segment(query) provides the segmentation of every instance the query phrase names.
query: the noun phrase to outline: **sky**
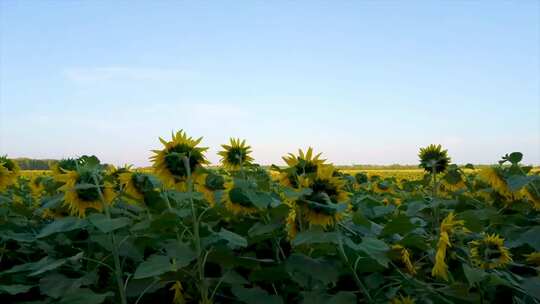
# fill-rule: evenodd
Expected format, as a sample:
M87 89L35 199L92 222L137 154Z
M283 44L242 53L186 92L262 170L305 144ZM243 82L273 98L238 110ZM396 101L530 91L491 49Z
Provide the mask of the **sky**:
M194 137L204 137L201 145L210 147L207 158L215 164L220 160L216 154L231 136L246 139L253 149L253 157L260 164L284 164L280 156L311 146L331 162L338 164L416 164L418 149L432 143L444 145L455 163L495 163L505 152L522 151L525 163L540 164L540 1L189 1L16 1L0 0L0 153L11 157L58 158L94 154L107 163L147 166L153 149L161 149L158 137L170 139L171 132L182 129Z

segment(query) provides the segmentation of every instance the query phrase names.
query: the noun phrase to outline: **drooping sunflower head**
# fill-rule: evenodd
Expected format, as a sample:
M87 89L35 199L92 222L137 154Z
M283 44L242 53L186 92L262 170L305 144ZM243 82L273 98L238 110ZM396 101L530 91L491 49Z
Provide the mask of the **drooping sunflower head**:
M230 145L222 145L223 151L217 153L222 157L221 162L226 169L233 170L239 170L243 166L249 165L254 159L249 155L252 151L250 146L246 145L245 140L230 138Z
M34 198L39 198L45 189L45 185L44 184L47 178L47 177L43 175L40 175L33 178L29 181L29 187Z
M372 182L371 187L371 188L373 192L381 194L386 193L393 193L393 187L392 183L388 180L376 180Z
M319 167L325 164L326 159L321 159L321 153L314 155L313 150L310 146L305 154L300 148L298 155L290 153L282 158L289 167L280 173L279 179L280 183L286 186L295 187L295 188L299 187L299 178L304 177L312 176L316 175Z
M428 146L420 149L419 156L420 160L420 164L419 166L429 173L439 173L444 172L447 168L451 160L447 153L447 150L443 150L441 145L434 145L432 144Z
M110 204L114 198L115 195L112 184L106 183L102 172L96 171L95 169L79 168L74 171L69 171L62 175L60 179L65 184L58 189L64 192L64 205L68 208L71 215L75 215L81 217L85 217L87 210L92 209L102 212L105 204Z
M308 178L302 179L301 185L302 187L311 189L311 193L303 196L297 200L297 204L302 210L302 214L309 223L313 225L317 225L326 227L332 225L341 219L348 207L348 192L345 191L345 181L339 177L334 175L335 169L332 165L319 165L315 178Z
M215 192L221 190L225 190L225 180L223 176L213 172L208 173L200 174L196 177L195 186L197 191L202 193L207 202L213 207L215 204Z
M195 174L195 170L208 163L205 157L204 152L209 148L205 147L196 147L202 141L202 137L194 140L192 137L188 137L186 133L181 130L171 136L173 140L169 141L159 138L164 147L162 150L152 150L156 155L152 156L153 167L157 175L169 186L173 186L186 180L188 175L188 167L190 172ZM187 165L183 162L187 158Z
M0 156L0 191L11 185L15 184L20 171L19 167L17 163L11 159L7 158L7 156Z
M222 200L226 209L236 215L247 215L256 213L258 210L249 197L246 193L245 189L246 185L239 186L233 179L233 181L229 181L224 184L225 190L222 197Z
M511 255L508 249L504 245L504 239L496 234L486 234L482 239L473 241L470 242L470 254L472 262L477 266L484 269L491 269L503 267L512 261Z

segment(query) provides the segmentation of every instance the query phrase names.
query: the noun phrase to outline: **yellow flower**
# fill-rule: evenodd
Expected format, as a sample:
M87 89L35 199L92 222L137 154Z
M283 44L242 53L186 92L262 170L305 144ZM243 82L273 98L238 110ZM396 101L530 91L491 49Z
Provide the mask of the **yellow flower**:
M371 183L371 188L373 192L381 194L386 193L393 193L393 190L390 183L387 181L379 181L377 180Z
M448 279L448 266L445 261L446 256L447 248L451 247L450 237L456 230L460 230L464 232L469 232L464 226L464 220L456 220L452 211L442 222L440 226L440 232L435 259L435 264L432 270L432 276L441 278L447 281Z
M415 303L414 299L413 299L409 296L404 297L404 296L401 295L398 297L393 298L390 302L390 304L413 304Z
M0 158L0 191L2 191L8 187L16 183L20 170L16 162L12 160L7 158L5 155Z
M480 178L489 184L491 188L504 197L509 200L516 200L516 193L512 192L509 187L507 183L499 172L495 167L488 167L490 168L483 169L478 175Z
M76 171L70 171L62 175L60 179L65 184L58 189L64 192L64 205L67 206L71 215L76 215L82 218L86 216L86 211L89 209L94 209L100 212L103 212L104 203L110 204L114 198L115 194L112 185L105 182L99 186L105 202L102 202L97 187L91 187L94 183L92 173L84 171L80 173Z
M247 215L256 213L258 210L252 203L248 196L244 193L242 189L236 186L233 181L229 181L225 183L225 190L222 199L226 209L236 215Z
M397 244L396 244L392 246L392 250L396 250L400 252L401 261L405 266L407 270L411 275L415 275L417 273L416 269L412 263L410 257L411 255L409 250L401 245Z
M239 170L243 166L249 165L254 159L249 155L251 152L251 147L246 145L245 140L240 141L239 139L230 138L230 145L222 145L224 150L217 153L222 157L221 162L226 169L233 170Z
M310 224L326 227L332 225L341 220L348 208L348 199L349 193L345 191L345 181L339 177L334 175L335 171L334 167L330 165L319 165L317 171L316 175L313 179L307 178L302 181L303 186L312 190L311 194L302 197L296 201L300 209L303 218ZM339 206L344 204L346 206Z
M495 234L487 234L480 240L471 241L469 244L471 246L470 251L472 262L477 266L484 269L490 269L503 267L512 261L511 255L508 249L504 245L504 239Z
M450 192L456 192L458 191L466 188L466 184L461 180L460 181L454 184L450 183L446 181L443 181L442 186L443 184L444 189Z
M288 168L279 174L278 180L281 184L285 186L299 188L299 184L298 178L304 177L316 174L318 167L324 165L326 159L320 159L321 153L313 156L313 150L310 146L305 154L300 148L298 157L290 152L287 156L282 157L282 158L288 166Z
M73 171L77 169L78 164L77 163L77 159L69 158L65 158L67 159L62 159L56 163L51 166L51 170L53 174L53 176L56 176L64 174L69 171Z
M532 204L532 206L535 210L540 211L540 197L534 194L534 189L529 185L525 187L520 191L522 197Z
M224 186L225 182L223 176L215 173L206 173L200 174L196 177L195 183L195 187L196 191L202 193L205 199L211 207L215 207L215 191L220 190L224 190L225 188Z
M176 281L169 290L174 291L174 295L172 303L175 304L185 304L186 302L185 297L184 299L183 288L181 282L177 281Z
M527 262L533 264L537 264L535 265L540 266L540 252L534 252L527 255L525 255L526 259Z
M127 172L125 173L120 173L118 177L120 184L122 190L128 195L137 200L143 200L144 198L144 193L140 190L135 181L136 176L141 173L135 173Z
M196 146L201 142L202 138L194 139L186 135L186 133L181 130L174 134L173 132L171 141L166 141L160 137L159 139L164 146L163 150L152 150L156 155L152 156L153 167L156 173L164 182L168 187L175 187L181 191L186 189L184 184L187 179L188 174L183 158L186 157L189 159L189 169L195 177L195 170L208 163L203 153L209 148Z
M34 178L29 182L29 185L33 198L37 200L37 198L38 200L45 189L44 185L42 184L43 176L38 176Z

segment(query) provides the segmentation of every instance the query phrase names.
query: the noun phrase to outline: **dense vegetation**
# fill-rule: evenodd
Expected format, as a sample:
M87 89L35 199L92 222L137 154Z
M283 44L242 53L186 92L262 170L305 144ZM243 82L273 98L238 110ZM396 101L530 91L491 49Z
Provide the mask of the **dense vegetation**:
M498 165L468 172L452 164L449 155L439 146L432 145L420 150L420 166L424 171L422 178L412 180L361 173L347 174L338 170L310 149L283 157L287 166L272 166L270 171L254 163L245 141L233 140L220 151L223 167L210 169L200 140L178 131L171 140L160 139L164 147L154 151L152 172L106 166L93 156L59 160L48 173L22 177L17 163L6 157L0 158L0 303L367 303L540 303L540 176L521 164L522 154L515 152L504 156Z

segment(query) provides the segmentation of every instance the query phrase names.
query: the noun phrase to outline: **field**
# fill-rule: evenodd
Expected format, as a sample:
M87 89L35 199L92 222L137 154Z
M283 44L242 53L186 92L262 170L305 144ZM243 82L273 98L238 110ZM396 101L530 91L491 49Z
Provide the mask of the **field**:
M206 152L198 140L178 131L172 138L157 142L150 169L118 168L102 165L96 156L60 160L51 170L22 171L7 157L0 158L0 303L204 303L476 303L540 303L540 178L538 171L521 164L522 154L515 152L503 156L500 164L478 169L464 169L450 163L447 151L433 145L421 149L419 169L385 170L340 170L324 161L310 149L285 157L287 167L262 168L250 157L251 149L244 141L231 140L219 154L223 159L219 167L208 167Z

